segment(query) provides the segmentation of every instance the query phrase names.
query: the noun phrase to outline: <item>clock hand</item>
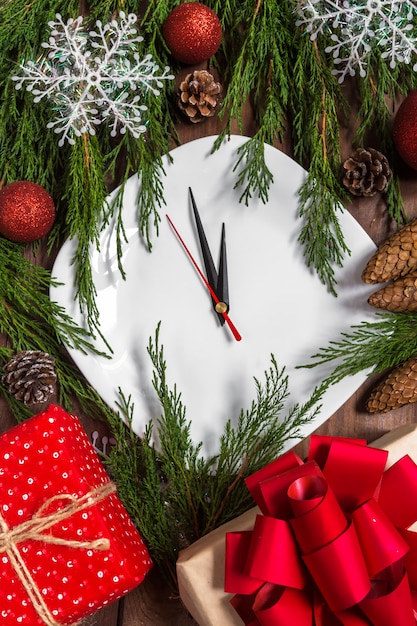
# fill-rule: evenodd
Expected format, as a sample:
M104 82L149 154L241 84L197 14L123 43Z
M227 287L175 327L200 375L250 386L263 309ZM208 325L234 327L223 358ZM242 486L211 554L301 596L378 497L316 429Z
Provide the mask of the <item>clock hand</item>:
M213 298L213 305L219 317L221 324L224 324L224 319L222 315L224 311L229 312L227 269L225 238L225 230L223 224L222 232L219 275L217 273L205 233L194 197L193 192L189 186L189 192L194 214L198 234L204 262L208 282L219 298L220 302L216 302Z
M224 222L222 225L221 242L220 251L219 270L218 275L217 288L216 292L221 300L221 301L226 307L226 312L230 311L229 310L229 295L228 282L227 259L226 250L225 227ZM218 304L216 307L216 312L218 309Z
M199 275L202 280L209 291L211 296L217 305L220 301L215 292L204 275L188 248L175 226L172 221L168 215L166 215L167 219L173 230L183 247L189 258L193 264ZM241 341L241 336L232 322L226 311L223 311L221 314L229 327L234 337L237 341Z

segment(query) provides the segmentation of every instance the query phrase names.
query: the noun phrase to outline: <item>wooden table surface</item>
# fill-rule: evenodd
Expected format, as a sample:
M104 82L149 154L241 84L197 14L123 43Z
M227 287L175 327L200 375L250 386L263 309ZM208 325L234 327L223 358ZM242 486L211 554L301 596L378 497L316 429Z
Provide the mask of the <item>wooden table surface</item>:
M179 598L173 596L156 568L148 576L144 583L120 601L100 611L87 623L102 626L191 626L196 624L182 606ZM371 442L384 433L399 425L414 422L417 417L417 404L381 415L370 415L364 411L364 399L367 389L374 380L371 376L357 391L318 431L325 434L335 434L348 437L361 437ZM377 244L395 229L395 225L388 215L383 197L379 195L372 198L356 200L347 208ZM217 134L221 125L218 119L214 118L199 124L190 124L186 122L179 124L178 129L182 142L187 142L203 136ZM401 176L402 189L406 210L409 217L417 217L417 174L404 167ZM4 403L0 402L0 430L4 431L15 423ZM342 128L342 157L346 158L351 152L352 128ZM88 433L91 434L96 430L102 437L104 425L93 423L86 415L79 415ZM243 134L252 135L254 131L253 119L249 106L245 110ZM51 268L54 259L46 255L45 246L40 246L35 262ZM291 144L276 146L291 155ZM301 452L306 449L307 441L301 445Z

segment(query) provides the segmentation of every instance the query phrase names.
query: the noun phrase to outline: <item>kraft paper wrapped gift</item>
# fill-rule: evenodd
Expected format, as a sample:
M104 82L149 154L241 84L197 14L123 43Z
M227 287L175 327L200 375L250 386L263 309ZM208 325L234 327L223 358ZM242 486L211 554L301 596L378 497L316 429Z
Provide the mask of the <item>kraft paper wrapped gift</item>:
M180 595L183 603L193 617L200 626L242 626L243 622L230 603L233 594L224 593L225 551L225 537L228 532L240 532L253 529L256 517L260 512L259 507L254 507L244 514L225 524L196 542L186 549L180 552L177 564L177 572ZM397 428L375 441L369 446L388 451L386 469L394 464L406 454L417 463L417 425L405 425Z
M195 620L202 626L241 626L242 622L230 604L231 594L224 593L225 543L225 532L252 530L256 516L260 511L258 507L254 507L245 513L218 528L193 544L185 550L181 551L177 563L177 573L179 590L182 601Z

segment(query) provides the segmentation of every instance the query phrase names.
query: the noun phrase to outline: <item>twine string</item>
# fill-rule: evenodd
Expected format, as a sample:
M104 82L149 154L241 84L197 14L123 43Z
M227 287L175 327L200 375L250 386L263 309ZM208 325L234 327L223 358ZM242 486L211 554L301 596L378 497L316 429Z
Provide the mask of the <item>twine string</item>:
M81 541L56 537L52 534L43 534L54 525L67 519L75 514L93 506L116 491L116 485L110 481L77 498L70 494L60 494L52 497L46 501L30 519L15 527L10 529L0 513L0 553L6 553L14 570L22 584L37 614L47 626L63 626L55 620L49 609L18 548L18 544L30 540L80 549L105 550L110 549L110 540L106 538L100 538L88 541ZM51 505L60 501L68 501L64 506L54 511L50 511Z

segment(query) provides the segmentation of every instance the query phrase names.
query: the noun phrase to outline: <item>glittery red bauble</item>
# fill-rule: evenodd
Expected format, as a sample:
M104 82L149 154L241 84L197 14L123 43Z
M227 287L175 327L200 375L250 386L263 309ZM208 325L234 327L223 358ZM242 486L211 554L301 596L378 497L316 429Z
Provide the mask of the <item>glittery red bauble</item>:
M222 40L222 29L220 21L215 12L205 5L199 2L186 2L175 7L170 13L163 26L163 36L172 55L175 59L185 64L197 64L208 59L217 52Z
M394 121L393 132L393 140L398 153L404 161L412 168L417 170L417 90L410 93L405 99L399 108Z
M17 181L9 184L0 190L0 234L13 242L22 243L33 242L49 232L55 220L55 208L53 200L46 190L38 184L26 181Z

